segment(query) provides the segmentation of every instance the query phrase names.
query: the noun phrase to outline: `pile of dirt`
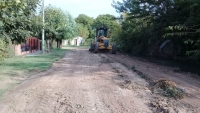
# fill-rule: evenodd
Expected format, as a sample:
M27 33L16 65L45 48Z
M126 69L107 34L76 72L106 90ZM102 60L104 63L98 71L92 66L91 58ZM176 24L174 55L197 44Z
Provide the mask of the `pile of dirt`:
M184 98L185 94L185 92L181 89L177 87L176 83L170 80L166 79L161 79L157 81L154 83L154 84L152 88L151 88L153 93L162 95L168 97L172 97L176 99L180 99Z

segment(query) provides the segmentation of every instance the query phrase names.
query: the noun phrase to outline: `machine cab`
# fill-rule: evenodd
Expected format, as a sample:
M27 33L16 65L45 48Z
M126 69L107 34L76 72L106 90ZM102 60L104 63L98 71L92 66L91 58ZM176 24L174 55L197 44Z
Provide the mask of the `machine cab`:
M108 29L106 28L97 28L96 31L96 37L98 37L102 36L107 37Z

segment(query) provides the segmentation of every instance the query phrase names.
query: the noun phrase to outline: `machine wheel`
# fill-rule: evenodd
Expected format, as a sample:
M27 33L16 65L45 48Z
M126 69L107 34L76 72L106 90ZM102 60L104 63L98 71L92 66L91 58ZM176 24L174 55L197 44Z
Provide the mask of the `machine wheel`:
M96 46L92 43L91 43L89 51L94 51L94 46Z
M116 54L116 43L113 43L111 52L112 54Z
M99 42L96 42L95 46L94 47L94 53L98 53L99 51Z

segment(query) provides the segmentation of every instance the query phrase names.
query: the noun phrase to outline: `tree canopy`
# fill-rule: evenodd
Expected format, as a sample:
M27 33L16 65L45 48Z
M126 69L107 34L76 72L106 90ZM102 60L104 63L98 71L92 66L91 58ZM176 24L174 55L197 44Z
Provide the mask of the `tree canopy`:
M41 0L2 0L4 1L0 1L0 59L4 57L6 57L6 53L7 53L11 50L7 49L9 44L13 43L17 44L24 43L28 37L32 36L37 37L41 39L42 34L41 30L43 26L42 21L42 15L41 13L39 14L36 12L37 8L41 6ZM77 26L75 21L71 15L67 12L65 12L58 8L51 6L49 6L45 8L45 37L46 35L45 40L51 40L52 43L55 40L61 42L62 39L69 39L73 37L77 34Z
M200 57L200 51L199 53L200 47L199 34L200 22L199 18L200 2L199 0L194 0L190 1L186 0L140 0L123 0L122 2L118 2L114 1L112 5L119 13L123 14L122 28L120 35L122 38L118 39L118 45L120 50L128 52L139 55L148 55L153 56L173 58L182 57L188 57L185 55L195 56L195 59Z
M115 20L115 17L114 16L109 14L104 14L106 15L100 15L95 19L94 24L93 23L94 28L98 28L102 27L111 28L112 25Z
M63 39L68 39L73 38L76 34L76 29L77 27L75 22L71 15L67 12L65 12L58 8L51 6L49 6L45 8L45 38L48 40L50 40L50 45L52 49L52 44L54 40L59 41L60 44Z
M105 14L103 15L99 15L95 20L93 26L95 28L100 28L104 27L108 29L108 37L113 38L114 34L116 33L118 32L116 32L120 25L117 23L116 18L115 16L109 14Z
M30 36L32 32L30 31L32 26L30 19L33 15L36 9L36 7L39 3L39 0L29 0L29 2L26 0L7 0L5 1L1 1L0 4L0 24L1 34L8 35L11 40L16 42L19 43L23 42L27 37L28 36Z
M84 14L80 14L76 19L75 17L75 20L78 25L78 35L86 39L89 38L93 38L94 36L94 31L92 27L94 20L94 19Z
M27 37L32 35L32 29L33 23L32 25L31 19L34 15L36 10L36 6L38 5L40 1L38 0L28 0L30 1L24 0L1 0L0 3L0 60L6 57L8 57L12 55L12 53L10 53L12 50L9 45L11 45L11 40L13 44L14 43L20 43L25 41Z

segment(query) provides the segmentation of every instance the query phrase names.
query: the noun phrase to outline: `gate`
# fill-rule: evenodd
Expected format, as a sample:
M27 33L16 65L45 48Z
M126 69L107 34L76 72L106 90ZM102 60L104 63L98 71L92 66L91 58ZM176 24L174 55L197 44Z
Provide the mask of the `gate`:
M31 37L27 39L25 44L21 44L21 50L22 54L25 54L30 52L30 53L40 50L40 40L34 37Z

